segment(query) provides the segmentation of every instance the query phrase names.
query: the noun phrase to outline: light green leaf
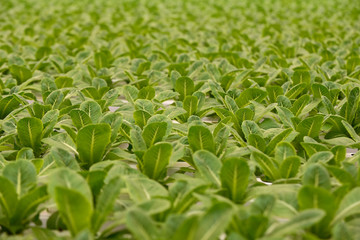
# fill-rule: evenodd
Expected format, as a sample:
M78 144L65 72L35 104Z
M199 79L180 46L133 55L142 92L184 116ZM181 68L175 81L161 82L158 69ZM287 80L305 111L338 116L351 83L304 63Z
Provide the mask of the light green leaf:
M240 93L239 97L236 98L235 101L239 108L241 108L247 106L250 102L252 100L260 103L260 102L266 98L267 94L267 92L262 90L258 88L247 88L242 92Z
M19 85L32 77L32 72L24 66L12 65L10 68L10 72L17 81Z
M210 182L216 186L220 187L221 183L219 174L220 174L221 167L222 165L220 160L212 153L206 150L198 150L193 156L194 162L196 167L200 173L206 180Z
M56 203L60 213L61 217L65 223L73 237L80 232L85 229L90 229L91 221L91 217L93 212L93 208L91 204L88 199L79 192L68 188L58 186L54 188L55 194L54 199Z
M352 126L346 121L343 120L341 121L343 125L347 131L348 133L354 141L359 142L360 142L360 137L356 132Z
M304 136L308 136L314 138L319 136L320 131L324 117L322 115L319 115L315 116L306 118L298 124L297 128L296 129L298 132Z
M160 141L162 141L166 134L167 128L167 123L165 122L152 122L154 123L149 123L149 124L145 126L143 131L142 136L148 148L152 146L156 143Z
M310 210L305 210L299 213L294 217L287 222L279 225L272 230L272 231L268 233L268 236L275 237L275 236L280 237L284 237L288 234L293 233L295 233L313 225L314 224L320 221L325 215L324 211L317 209L312 209Z
M275 152L275 159L279 162L281 163L284 160L289 157L294 156L296 155L296 151L294 147L290 143L286 142L280 142L280 143L276 145Z
M104 153L107 146L110 142L111 133L111 129L109 125L104 123L98 124L90 124L80 129L77 136L77 150L79 154L79 157L83 164L88 167L97 162L101 161Z
M16 190L14 183L5 177L4 176L0 176L0 207L2 214L3 214L8 218L10 218L15 210L17 204L18 198Z
M339 207L333 220L332 223L333 224L349 216L360 213L360 187L356 187L346 194L340 203Z
M169 143L157 143L149 148L145 153L143 157L143 163L144 173L152 179L159 180L157 179L164 178L165 175L166 177L166 168L169 163L170 158L172 153L172 145Z
M16 188L16 192L18 196L22 196L23 195L36 184L36 177L37 175L36 170L34 166L30 161L26 160L17 160L16 162L12 162L8 164L3 168L2 175L8 179L13 183Z
M176 80L175 87L175 91L179 93L180 95L180 100L183 100L186 96L191 95L194 91L195 90L194 85L194 81L188 77L180 77Z
M223 202L214 204L199 220L199 223L196 230L193 240L213 240L218 239L219 235L224 232L232 218L233 212L232 206Z
M49 195L54 198L55 196L55 189L58 187L66 188L74 190L78 192L83 196L89 201L92 201L92 194L90 189L89 186L84 178L80 175L74 171L64 167L62 168L58 168L51 174L50 174L48 182L48 189Z
M78 109L72 109L69 114L73 123L75 127L79 130L83 127L87 125L92 123L92 122L89 116L85 111Z
M280 173L283 178L291 178L295 177L299 170L301 163L301 158L297 156L292 156L285 158L282 162L280 168Z
M134 176L130 176L126 178L126 185L130 196L135 202L140 203L147 200L158 197L162 198L168 196L168 191L159 183L154 180L144 177Z
M191 126L188 131L188 141L191 148L195 153L198 150L207 150L213 153L215 153L215 148L213 135L207 127L198 125L200 126Z
M247 188L250 174L250 169L246 160L247 159L233 157L225 160L221 169L220 174L222 185L228 192L231 200L232 200L236 203L240 203Z
M251 159L257 163L266 176L273 180L280 178L280 175L279 170L272 159L266 155L262 153L255 150L256 151L252 151L251 158Z
M129 229L137 239L148 240L152 240L156 239L159 235L157 227L155 223L144 211L135 208L130 210L126 213L126 224Z
M330 177L329 174L325 168L321 165L316 163L317 164L311 164L307 167L305 171L302 179L303 185L311 185L317 187L322 187L326 189L331 189Z
M14 110L18 108L20 104L18 100L13 96L12 95L10 96L5 97L0 100L0 119L3 119Z
M123 184L123 182L121 178L117 177L118 178L114 178L102 188L102 190L96 201L96 205L93 216L92 217L92 229L95 234L99 229L100 229L101 225L105 222L106 218L112 211L114 207L115 202L122 188Z
M31 147L34 151L35 155L38 155L40 150L41 144L42 133L43 129L43 125L40 119L27 117L28 118L21 118L17 124L17 128L18 136L22 145L26 147Z
M80 110L83 110L90 118L92 122L93 123L97 123L101 117L102 115L102 113L100 105L96 102L92 100L88 100L90 101L86 101L80 104Z

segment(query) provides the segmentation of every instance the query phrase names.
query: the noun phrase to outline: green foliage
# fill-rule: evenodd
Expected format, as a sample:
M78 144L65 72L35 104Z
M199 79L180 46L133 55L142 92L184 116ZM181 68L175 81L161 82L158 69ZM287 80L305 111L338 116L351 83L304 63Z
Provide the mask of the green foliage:
M94 163L101 161L105 152L107 146L110 142L111 132L111 127L107 124L101 123L99 124L90 124L80 129L77 135L76 141L77 143L77 150L79 154L79 159L86 167L90 167Z
M22 0L18 1L1 1L0 8L0 239L144 239L155 240L280 239L360 239L359 167L360 129L360 34L358 26L360 11L359 1L341 0L300 1L259 1L137 0L118 1Z

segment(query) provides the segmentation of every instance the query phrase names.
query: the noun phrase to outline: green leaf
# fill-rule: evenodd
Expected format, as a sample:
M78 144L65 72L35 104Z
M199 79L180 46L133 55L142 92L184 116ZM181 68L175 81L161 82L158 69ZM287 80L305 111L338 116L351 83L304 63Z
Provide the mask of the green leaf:
M225 104L228 109L233 113L234 113L239 109L234 99L230 97L227 94L225 97Z
M155 223L150 217L149 215L138 209L135 208L130 210L126 213L126 225L132 233L136 238L136 239L151 240L155 239L159 237L159 235L157 227Z
M55 109L45 112L47 113L42 117L43 126L44 130L43 128L42 138L45 138L49 136L54 130L54 128L58 121L59 114L59 110Z
M300 209L320 209L325 211L326 215L319 223L312 227L312 231L316 233L319 236L328 236L330 231L329 224L335 213L337 206L336 200L334 196L327 190L322 188L310 186L303 186L299 191L298 196L298 200Z
M168 197L168 192L165 188L164 186L154 180L147 178L135 176L131 177L130 176L126 178L126 185L130 195L131 199L138 203L140 203L149 200L153 198L159 197L161 198Z
M111 129L109 125L104 123L98 124L90 124L80 129L77 136L77 150L79 154L79 158L84 165L88 167L97 162L101 161L104 153L107 146L110 142L111 133Z
M148 124L158 122L165 122L167 123L166 130L165 138L169 136L171 132L173 123L172 123L171 119L167 116L163 114L157 114L148 119Z
M260 150L260 151L264 151L266 144L265 140L260 136L257 134L249 134L248 137L248 144Z
M142 136L148 148L152 146L156 143L160 141L162 141L166 134L167 128L167 123L165 122L152 122L154 123L149 123L149 124L145 126L143 131Z
M3 176L0 176L0 207L2 214L3 214L9 219L12 215L15 210L16 204L17 206L18 197L17 195L15 186L13 182L7 178Z
M31 147L34 151L35 155L38 155L40 150L43 127L42 121L40 119L27 117L19 120L17 124L17 128L18 136L22 145L25 147Z
M231 200L232 200L236 203L240 203L247 188L250 174L250 169L246 160L242 158L233 157L224 160L220 173L220 176L222 184L222 187L226 189L229 194Z
M260 152L256 151L252 151L251 155L251 159L257 163L266 176L273 180L280 178L280 174L278 169L274 162L271 158L264 154Z
M338 222L337 225L336 223L332 229L332 235L334 240L355 240L356 235L352 234L353 233L349 231L349 228L348 228L346 223L344 222Z
M194 92L195 88L194 85L194 81L188 77L180 77L176 80L175 87L175 91L179 93L180 95L180 100L183 100L186 96L190 95Z
M354 87L350 92L348 98L347 96L347 101L342 107L340 110L340 115L344 117L347 121L348 123L352 123L353 121L358 108L359 101L360 95L360 88L358 87Z
M307 163L315 163L319 162L326 163L332 159L334 155L329 151L322 151L314 154L308 159Z
M118 136L121 125L123 121L123 117L121 113L115 112L111 112L113 113L108 113L104 116L101 118L100 123L106 123L110 125L112 132L111 136L111 140L112 142L115 141L116 137Z
M144 153L147 149L146 143L145 142L142 136L142 133L140 128L137 126L130 130L130 138L132 142L132 144L133 152L141 159Z
M110 61L110 57L107 51L101 51L94 53L94 59L95 65L97 69L105 68L109 67Z
M16 207L16 210L13 215L11 220L11 224L16 225L22 225L22 223L28 220L33 216L31 215L38 213L38 209L39 205L43 203L47 200L48 200L48 196L46 188L47 188L46 185L42 185L44 186L38 187L27 193L19 199L18 203Z
M301 142L300 144L304 149L307 155L310 157L316 153L319 152L323 151L327 151L329 150L325 145L315 142Z
M52 105L53 109L57 109L60 106L64 99L64 95L62 91L63 90L54 90L56 91L52 91L47 97L45 101L45 105L46 104Z
M337 164L339 164L343 161L345 160L346 156L346 147L341 145L340 145L333 147L331 150L331 151L334 155L334 158Z
M30 160L35 158L34 153L33 155L33 151L32 149L27 147L23 147L23 148L19 150L16 156L16 160L21 160L19 159L26 160Z
M268 235L270 237L284 237L288 234L293 233L295 233L311 226L320 221L325 215L324 211L317 209L313 209L309 210L305 210L299 213L294 217L287 222L279 225L272 230Z
M147 214L152 215L160 214L161 213L169 209L170 209L171 205L170 201L165 199L151 199L136 206L139 208L147 212Z
M337 207L335 198L331 193L331 192L327 190L320 187L308 186L304 186L299 190L298 197L299 205L300 209L310 209L314 208L323 210L327 213L327 217L332 218L332 217L335 212Z
M198 98L195 96L186 96L183 102L183 107L187 112L187 116L189 116L193 115L197 112L198 104Z
M12 95L10 96L5 97L0 100L0 119L3 119L14 110L18 108L20 104L18 100L13 96Z
M296 151L294 147L290 143L286 142L281 142L277 144L275 150L275 159L280 163L287 158L292 156L296 156Z
M322 187L326 189L331 189L330 177L327 171L324 167L319 164L312 164L307 167L305 171L302 179L303 185L311 185L317 187Z
M133 117L135 121L136 124L141 128L142 128L146 125L148 120L151 116L151 114L145 111L142 110L138 110L133 112Z
M92 229L95 234L100 228L102 224L106 221L106 217L113 211L114 205L117 198L120 193L123 183L122 179L118 177L119 178L114 178L108 183L103 187L101 192L97 199L96 203L96 207L94 211L94 213L92 217Z
M241 108L239 109L235 112L235 114L236 118L240 125L241 125L242 122L246 120L252 120L254 116L255 113L250 109L248 108Z
M80 175L74 171L69 169L70 168L61 167L63 168L57 168L51 175L50 173L48 184L48 191L49 195L53 198L55 197L55 189L58 187L66 188L74 190L79 193L83 196L89 201L93 200L92 199L92 194L90 189L89 186L84 178Z
M61 76L55 79L55 83L58 89L64 88L68 88L72 87L73 83L73 79L69 77L63 76Z
M252 134L256 134L262 137L262 132L260 128L254 121L246 120L242 122L241 127L242 130L244 134L246 139L248 139L249 135Z
M81 94L82 92L86 97L91 98L94 100L99 100L101 97L99 91L94 87L86 87L81 90Z
M222 165L220 160L212 153L206 150L200 150L195 152L193 156L194 162L196 167L202 176L209 182L215 185L216 186L220 187L221 183L220 180L220 176L219 176L221 168Z
M196 126L191 126L188 131L188 141L191 149L195 152L199 150L207 150L213 153L215 153L215 147L213 135L207 127L198 125L199 126L195 125Z
M336 112L333 105L332 104L329 99L330 98L325 97L327 96L322 96L322 102L325 106L327 111L329 114L334 114L335 116Z
M10 71L12 75L17 81L19 85L32 77L32 72L24 66L13 65L10 67Z
M306 83L300 83L294 86L289 90L286 92L285 96L290 99L296 99L296 97L300 94L306 89L307 85Z
M85 111L78 109L72 109L69 114L73 123L75 127L79 130L83 127L87 125L92 123L92 122L89 116Z
M152 179L157 180L165 177L166 175L166 168L169 163L170 158L172 153L172 145L169 143L157 143L149 148L145 153L143 157L143 161L144 171L145 174Z
M345 170L338 167L332 166L327 166L327 170L341 183L344 185L348 184L348 185L352 186L356 186L356 180L353 176L352 174Z
M354 141L359 142L360 142L360 137L349 123L343 120L341 122L347 131L348 133Z
M294 102L292 108L290 109L294 114L295 116L299 116L302 111L306 106L309 102L310 100L310 96L308 95L303 95Z
M355 69L357 65L360 65L360 58L358 57L351 57L347 60L346 65L346 69L348 74L352 73Z
M91 217L93 212L93 208L88 199L79 192L75 191L75 190L59 186L54 188L55 194L54 199L56 203L60 213L61 217L65 223L73 237L85 229L90 229Z
M213 240L218 239L219 235L224 232L232 218L233 212L232 206L227 203L222 202L214 204L199 220L199 224L198 225L193 239L200 240Z
M134 103L138 96L138 94L139 90L135 87L130 85L125 85L123 89L123 94L124 92L125 97L130 103Z
M94 123L98 123L98 122L102 115L102 113L100 105L96 102L92 100L88 100L90 101L86 101L80 104L80 110L83 110L90 118L93 124Z
M174 230L175 233L173 234L171 239L176 240L182 240L184 239L195 240L195 234L197 231L198 224L199 220L199 217L196 215L190 215L190 216L182 220L175 231Z
M179 180L172 184L169 188L169 192L170 196L173 201L173 205L172 212L177 213L182 213L187 211L192 205L193 204L197 202L198 200L199 199L195 198L194 193L202 193L207 187L204 183L203 181L193 181Z
M56 239L56 234L52 231L50 229L46 229L41 227L32 227L31 230L33 235L37 240L41 240Z
M150 100L154 98L155 96L155 90L152 86L149 86L145 87L141 89L140 90L138 94L138 99L146 99Z
M18 196L22 196L23 195L36 184L36 177L37 175L36 170L34 166L30 161L26 160L16 160L18 161L9 163L4 167L2 172L3 176L10 180L14 185L16 188L16 192Z
M294 116L292 112L287 108L280 106L276 107L275 107L277 111L279 117L285 128L286 127L290 127L294 128L294 126L291 120Z
M296 129L302 136L308 136L312 138L318 137L320 132L321 126L322 128L322 124L324 117L321 115L316 115L318 116L309 117L305 119L299 123Z
M332 223L333 224L347 217L352 215L359 214L360 212L360 187L356 187L346 194L340 203L339 207L333 220Z
M293 133L293 130L291 129L285 129L273 137L266 147L265 149L265 153L269 155L273 155L271 154L276 150L276 146L281 142L286 140L291 133Z
M310 83L310 78L311 80L310 72L308 71L300 70L296 70L293 75L292 80L294 85L301 83L311 84Z
M266 91L267 91L270 102L275 103L277 99L278 96L283 95L283 90L280 86L274 85L268 85L270 86L266 86Z
M295 177L299 170L301 163L301 158L297 156L292 156L285 158L282 162L280 168L280 173L282 177L286 179Z
M227 144L227 140L229 139L230 130L229 128L225 126L226 127L221 128L216 134L215 138L216 154L218 156L222 154L226 148ZM215 135L215 130L214 133Z
M261 103L266 97L267 96L267 92L257 88L248 88L246 89L240 93L239 97L236 98L235 101L239 108L241 108L249 104L251 100Z

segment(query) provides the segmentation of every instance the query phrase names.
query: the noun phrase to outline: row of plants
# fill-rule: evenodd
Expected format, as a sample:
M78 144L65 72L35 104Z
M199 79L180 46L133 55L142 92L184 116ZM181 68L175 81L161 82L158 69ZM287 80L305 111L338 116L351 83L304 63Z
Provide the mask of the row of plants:
M356 24L359 20L360 7L351 1L229 1L222 5L214 1L50 1L21 0L0 5L0 239L199 239L203 240L216 239L242 240L249 239L360 239L360 185L359 154L355 153L360 145L360 37Z

